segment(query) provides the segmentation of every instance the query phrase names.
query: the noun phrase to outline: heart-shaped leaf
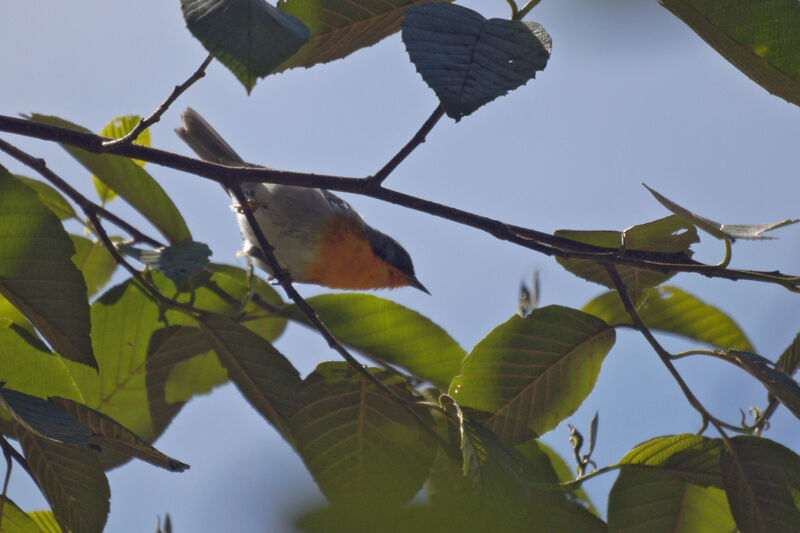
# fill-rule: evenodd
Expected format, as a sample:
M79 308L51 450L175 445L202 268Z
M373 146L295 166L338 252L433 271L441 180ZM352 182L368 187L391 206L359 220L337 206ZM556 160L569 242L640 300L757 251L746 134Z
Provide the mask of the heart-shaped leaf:
M408 9L402 27L402 36L411 60L428 85L434 90L448 115L457 120L470 114L483 105L523 85L546 66L552 47L552 40L543 27L537 23L485 18L477 12L464 7L443 2L428 2Z

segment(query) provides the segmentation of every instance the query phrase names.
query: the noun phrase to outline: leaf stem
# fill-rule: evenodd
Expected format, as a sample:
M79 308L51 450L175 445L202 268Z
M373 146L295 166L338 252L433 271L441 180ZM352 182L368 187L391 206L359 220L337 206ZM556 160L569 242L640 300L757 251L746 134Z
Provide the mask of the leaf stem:
M513 0L506 0L511 10L511 20L517 20L518 8L517 3Z
M516 16L513 16L514 20L522 20L535 6L539 4L541 0L530 0L524 7L517 12Z

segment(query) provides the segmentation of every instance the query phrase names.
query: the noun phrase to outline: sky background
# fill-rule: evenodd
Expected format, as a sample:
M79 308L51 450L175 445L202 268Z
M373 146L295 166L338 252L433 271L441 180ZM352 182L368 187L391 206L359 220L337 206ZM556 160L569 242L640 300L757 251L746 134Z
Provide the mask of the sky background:
M796 168L800 110L752 83L654 0L544 0L527 18L542 23L554 39L550 64L533 81L458 122L444 118L421 146L390 177L385 186L548 233L559 229L623 229L670 214L641 186L642 181L689 209L724 223L753 223L800 217ZM265 78L250 95L220 63L211 64L206 77L184 94L152 130L154 147L190 154L173 132L183 108L193 106L248 160L281 169L360 177L375 172L410 138L438 103L409 61L398 34L343 60ZM178 0L131 1L3 2L1 9L0 114L37 112L56 115L98 131L117 115L150 113L208 54L185 28ZM291 531L292 516L324 500L300 460L230 384L191 402L156 443L160 450L192 465L188 472L176 475L135 461L109 473L112 495L108 532L154 531L157 516L170 512L175 531ZM344 195L370 224L398 239L413 256L418 276L433 295L409 289L378 293L431 317L467 350L516 311L519 285L535 268L541 271L541 303L580 307L604 290L569 274L552 259L497 240L480 231L370 199ZM606 359L595 391L568 421L585 432L595 411L600 411L599 442L593 458L601 465L613 464L639 442L658 435L697 431L700 421L645 341L632 331L619 331L617 344ZM725 310L741 325L760 353L775 360L800 330L799 296L775 286L717 280L682 273L670 282ZM147 165L184 214L195 238L212 246L214 261L241 265L239 234L225 194L217 185L191 175ZM717 416L736 423L740 408L764 404L765 392L754 380L720 363L688 360L678 366L702 401ZM736 242L731 266L800 273L799 226L777 230L778 241ZM300 327L290 327L276 345L305 375L320 362L337 358L320 338ZM92 194L91 177L60 148L0 132L0 137L28 150L85 193ZM800 450L800 424L781 406L766 436ZM45 508L44 500L18 470L8 494L26 510ZM458 1L488 17L509 17L505 0ZM615 473L584 485L603 513ZM725 252L721 243L702 233L697 259L718 262ZM571 452L565 423L542 438L566 458ZM680 351L696 345L661 336L668 349ZM33 173L0 154L0 164L27 176ZM122 217L139 220L120 200L110 205ZM313 286L300 286L304 296L325 292Z

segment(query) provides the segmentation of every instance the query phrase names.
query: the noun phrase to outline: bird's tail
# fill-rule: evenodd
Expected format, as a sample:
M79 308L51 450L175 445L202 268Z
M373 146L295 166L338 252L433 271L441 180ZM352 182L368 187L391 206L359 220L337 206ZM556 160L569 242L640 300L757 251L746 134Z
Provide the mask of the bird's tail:
M202 159L210 162L228 166L246 166L245 162L217 132L195 111L188 107L182 116L182 127L175 130L182 140Z

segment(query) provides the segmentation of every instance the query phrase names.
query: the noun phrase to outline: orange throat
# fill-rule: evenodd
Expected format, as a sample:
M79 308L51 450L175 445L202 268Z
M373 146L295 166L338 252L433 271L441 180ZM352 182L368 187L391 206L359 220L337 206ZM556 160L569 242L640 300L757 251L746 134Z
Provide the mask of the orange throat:
M375 255L360 225L344 216L335 216L329 223L318 245L317 262L310 268L305 277L307 282L314 283L337 289L358 289L396 288L409 285L407 278L401 271Z

